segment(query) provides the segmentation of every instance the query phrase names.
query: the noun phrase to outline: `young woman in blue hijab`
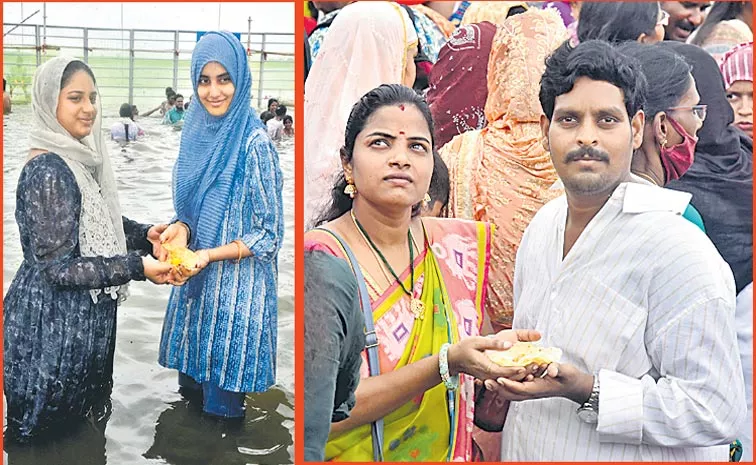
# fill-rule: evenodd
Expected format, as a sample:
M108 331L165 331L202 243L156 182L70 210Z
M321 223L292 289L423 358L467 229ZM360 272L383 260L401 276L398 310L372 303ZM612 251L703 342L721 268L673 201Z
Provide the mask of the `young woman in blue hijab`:
M161 240L195 250L200 259L197 268L186 274L185 286L174 288L169 301L160 344L159 364L179 371L179 385L185 390L202 391L204 412L221 417L244 417L244 393L265 391L274 384L277 328L277 256L283 236L282 177L277 154L262 123L250 106L251 78L245 50L237 38L226 32L208 32L197 44L192 56L191 76L197 103L190 106L185 119L178 158L173 173L173 191L176 220L161 236Z

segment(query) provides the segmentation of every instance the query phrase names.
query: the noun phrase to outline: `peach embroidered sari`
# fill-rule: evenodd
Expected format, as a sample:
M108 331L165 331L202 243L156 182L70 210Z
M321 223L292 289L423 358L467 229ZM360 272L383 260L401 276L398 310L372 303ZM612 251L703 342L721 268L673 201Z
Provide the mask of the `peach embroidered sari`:
M513 285L514 263L518 246L525 229L534 215L545 203L562 193L558 190L548 190L557 179L549 154L542 145L539 119L542 112L538 96L540 79L545 67L545 58L569 36L556 10L532 10L510 17L501 25L495 37L488 63L488 95L485 112L489 122L487 128L458 135L440 149L440 153L449 168L451 186L448 216L495 223L498 235L493 243L491 275L489 281L487 309L495 329L511 328L513 316Z

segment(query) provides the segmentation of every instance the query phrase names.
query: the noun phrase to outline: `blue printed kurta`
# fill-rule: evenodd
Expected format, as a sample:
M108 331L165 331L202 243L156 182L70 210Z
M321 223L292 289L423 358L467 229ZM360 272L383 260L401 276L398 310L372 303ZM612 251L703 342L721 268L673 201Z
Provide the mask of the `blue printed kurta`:
M214 248L240 238L253 254L237 263L231 260L211 263L193 279L204 279L201 293L193 298L189 297L188 285L174 288L170 297L160 344L159 364L187 374L199 382L210 382L225 390L237 392L258 392L266 390L275 383L275 366L277 331L277 255L283 239L282 178L277 153L264 129L256 128L247 140L243 174L234 179L231 198L226 210L219 242Z

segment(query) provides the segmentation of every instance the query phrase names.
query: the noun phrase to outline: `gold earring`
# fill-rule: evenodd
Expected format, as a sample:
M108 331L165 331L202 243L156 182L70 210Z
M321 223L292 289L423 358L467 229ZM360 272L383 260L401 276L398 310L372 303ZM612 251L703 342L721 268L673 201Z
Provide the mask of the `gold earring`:
M347 186L345 187L344 192L345 194L350 196L350 198L354 199L356 192L357 194L357 190L355 186L350 179L347 182Z
M424 196L423 201L423 207L427 208L431 201L432 200L429 194L427 192Z
M668 139L664 138L661 143L662 148L666 148L667 140Z

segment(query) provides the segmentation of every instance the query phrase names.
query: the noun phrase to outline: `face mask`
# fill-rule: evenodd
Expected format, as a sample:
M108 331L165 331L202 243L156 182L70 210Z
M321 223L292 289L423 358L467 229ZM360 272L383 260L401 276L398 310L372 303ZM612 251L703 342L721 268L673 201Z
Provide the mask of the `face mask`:
M675 130L683 137L683 141L679 144L669 147L661 147L660 156L664 171L665 179L664 183L665 185L671 181L678 179L693 165L695 148L698 138L690 135L687 132L678 122L668 116L667 119Z

